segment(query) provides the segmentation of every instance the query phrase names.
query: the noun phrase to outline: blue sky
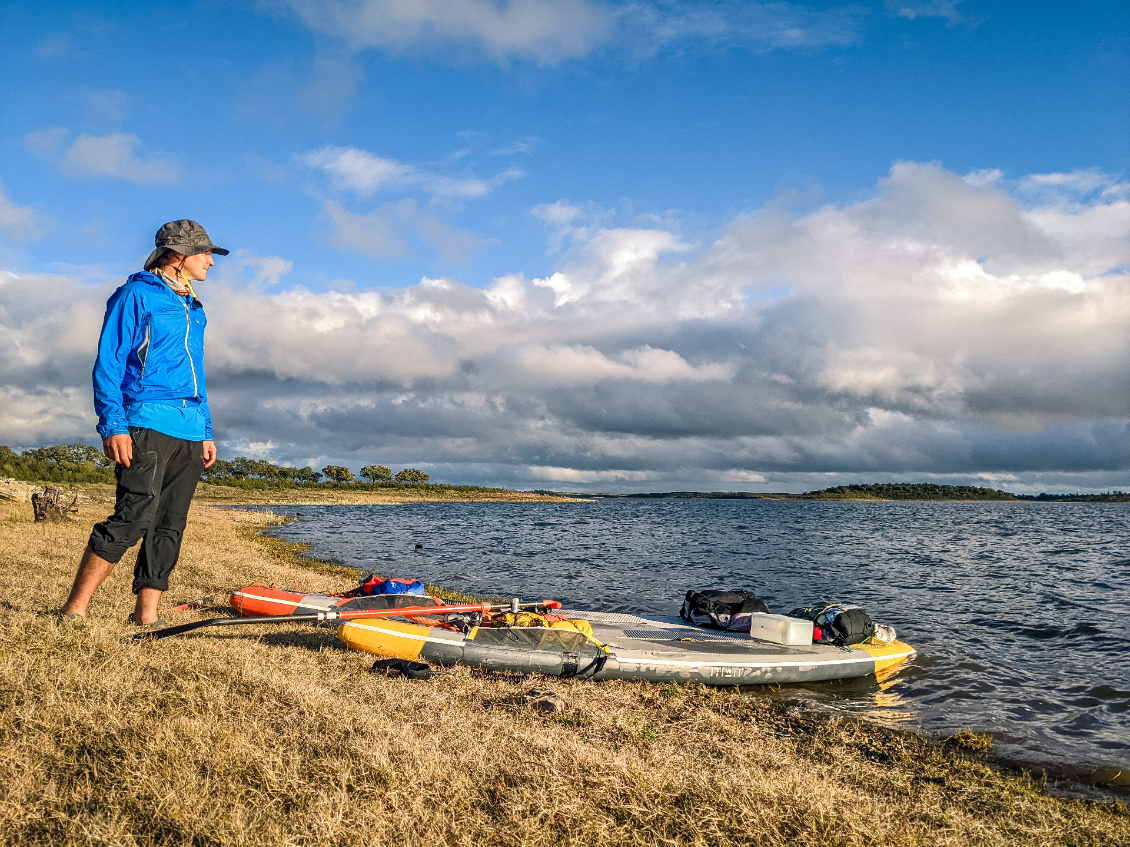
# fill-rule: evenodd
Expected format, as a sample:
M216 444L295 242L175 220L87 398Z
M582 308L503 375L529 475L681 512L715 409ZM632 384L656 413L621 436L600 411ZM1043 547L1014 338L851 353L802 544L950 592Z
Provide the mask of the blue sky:
M231 251L200 292L209 310L209 380L222 455L255 455L286 463L417 466L446 481L582 490L738 489L776 491L895 479L990 484L1017 491L1105 489L1130 486L1127 269L1130 262L1130 10L1125 3L876 2L851 4L612 2L581 0L396 4L385 0L273 0L258 3L0 4L0 319L7 337L0 379L0 442L16 447L95 438L87 375L104 299L143 259L161 222L191 216Z

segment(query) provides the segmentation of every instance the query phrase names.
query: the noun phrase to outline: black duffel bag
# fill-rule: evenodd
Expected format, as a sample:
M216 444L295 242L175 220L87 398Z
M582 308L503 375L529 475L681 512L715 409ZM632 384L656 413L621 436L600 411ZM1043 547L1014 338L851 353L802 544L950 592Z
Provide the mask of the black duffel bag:
M844 646L864 642L875 634L875 625L865 610L857 606L834 604L794 609L788 616L807 619L814 622L814 642Z
M690 589L686 594L680 614L682 618L698 626L735 631L749 631L751 627L751 614L756 613L769 613L766 604L752 592L745 590L724 591L718 590L695 591Z

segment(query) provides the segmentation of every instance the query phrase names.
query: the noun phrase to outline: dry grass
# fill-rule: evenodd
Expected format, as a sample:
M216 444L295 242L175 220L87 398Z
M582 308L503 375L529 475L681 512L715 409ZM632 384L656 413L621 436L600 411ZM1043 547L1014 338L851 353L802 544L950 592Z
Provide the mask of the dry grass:
M96 596L88 622L71 626L52 617L65 595L91 523L106 514L106 502L84 506L77 523L32 525L28 504L0 504L0 839L11 844L359 844L466 845L661 844L867 845L872 844L1105 845L1130 843L1130 819L1125 806L1053 798L1028 779L1012 777L923 739L858 723L817 719L735 691L632 683L589 683L484 675L460 667L419 683L369 674L370 658L342 650L330 630L281 626L255 633L241 627L145 644L126 643L130 573L124 563ZM269 515L195 507L168 605L261 579L311 591L338 588L348 581L332 564L312 568L289 548L255 535ZM533 685L551 688L565 703L564 711L543 715L519 703Z

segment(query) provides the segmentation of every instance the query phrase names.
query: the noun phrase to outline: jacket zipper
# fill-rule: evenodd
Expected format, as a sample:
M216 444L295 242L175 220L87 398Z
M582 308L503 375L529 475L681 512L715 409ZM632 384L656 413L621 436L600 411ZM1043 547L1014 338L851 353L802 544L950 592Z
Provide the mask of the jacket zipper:
M194 391L194 398L198 396L198 388L197 377L194 364L189 346L189 338L191 326L191 321L189 308L187 300L182 300L182 304L184 308L186 317L186 331L184 341L185 350L188 357L193 379Z
M150 339L151 324L146 323L143 342L138 346L137 354L141 362L142 367L138 378L139 382L143 381L147 364Z

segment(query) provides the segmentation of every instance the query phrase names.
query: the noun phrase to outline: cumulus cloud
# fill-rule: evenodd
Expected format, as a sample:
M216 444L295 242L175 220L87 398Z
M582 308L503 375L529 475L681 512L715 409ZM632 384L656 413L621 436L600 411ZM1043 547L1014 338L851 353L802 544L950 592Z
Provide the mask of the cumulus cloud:
M1104 174L966 178L934 164L897 163L865 200L789 216L776 204L735 219L709 243L693 244L670 230L603 226L569 203L541 206L540 217L574 229L556 272L542 279L505 274L483 289L441 277L394 289L313 293L286 276L272 288L215 279L202 291L209 309L209 378L218 433L227 451L269 443L276 461L306 460L313 445L338 462L425 467L455 481L615 490L712 487L792 490L879 479L977 483L995 477L1014 490L1123 487L1130 465L1130 206L1124 184ZM50 351L50 367L22 349L37 335L71 328L85 295L76 283L55 280L58 299L0 313L6 338L17 339L1 375L9 391L31 391L51 373L55 388L85 386L98 311L87 310L85 338ZM34 301L45 287L7 275L0 292L19 290Z
M69 132L66 128L51 128L30 133L24 138L28 147L38 156L57 165L61 172L71 176L90 179L121 179L140 185L166 185L179 183L183 167L176 160L161 154L139 155L140 139L134 134L116 133L100 136L81 134L67 147Z

